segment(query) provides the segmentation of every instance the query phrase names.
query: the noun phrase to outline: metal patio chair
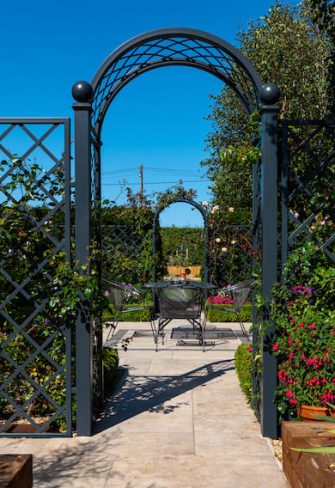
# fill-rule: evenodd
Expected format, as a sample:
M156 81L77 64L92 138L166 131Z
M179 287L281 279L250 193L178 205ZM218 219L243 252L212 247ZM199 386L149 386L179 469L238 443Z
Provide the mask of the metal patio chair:
M118 324L123 313L127 313L137 311L149 310L152 311L152 305L140 305L132 307L126 307L126 303L128 298L132 296L138 297L142 294L138 289L131 285L127 284L108 281L104 280L108 287L109 297L114 310L114 314L111 321L105 322L110 328L106 341L112 338L116 330ZM150 320L152 314L150 312Z
M199 344L205 347L205 319L202 315L204 304L204 289L199 287L195 284L182 282L184 283L172 283L160 286L154 290L158 299L159 312L158 315L158 324L153 323L153 332L157 352L158 348L158 341L160 336L162 339L162 344L164 344L164 329L168 323L175 319L185 319L193 325L193 330L198 333Z
M244 306L252 289L252 287L255 281L251 279L249 279L234 285L228 286L221 290L226 294L232 299L233 303L230 307L226 307L223 305L216 305L216 308L226 311L235 313L240 324L241 330L244 336L249 338L249 335L242 320L241 314L243 306Z

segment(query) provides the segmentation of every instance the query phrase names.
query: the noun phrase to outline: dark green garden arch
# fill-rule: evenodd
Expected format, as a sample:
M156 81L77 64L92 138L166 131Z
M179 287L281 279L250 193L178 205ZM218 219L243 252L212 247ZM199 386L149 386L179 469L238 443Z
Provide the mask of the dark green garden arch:
M203 268L203 273L204 281L207 282L208 280L208 217L206 212L202 205L190 198L182 197L175 197L166 204L161 204L156 208L153 220L153 254L155 257L157 250L157 228L161 212L168 208L170 206L176 203L185 203L192 206L198 210L201 214L203 218L204 228L204 245ZM156 282L157 276L156 262L154 260L153 271L153 282Z
M101 230L96 222L100 219L92 220L92 209L99 213L101 198L101 133L105 116L115 97L130 81L150 70L166 66L187 66L203 70L217 77L235 92L249 115L256 109L260 111L262 119L262 136L261 140L262 162L253 168L253 226L254 246L262 250L262 261L263 275L262 292L265 297L270 297L272 286L277 280L277 140L279 90L275 85L263 83L254 67L237 49L217 36L196 30L184 28L158 29L141 35L124 43L111 54L98 70L91 84L81 80L74 85L72 92L76 102L73 106L75 113L76 204L76 259L85 264L89 258L92 241L100 242ZM88 313L88 317L80 317L77 326L77 427L78 435L90 435L93 406L92 398L99 396L93 394L93 384L100 384L93 381L92 354L92 323L99 321ZM263 436L277 437L277 410L273 401L277 378L275 359L265 348L263 352L262 399L261 423ZM274 331L270 327L262 340L265 344ZM101 332L95 340L102 345Z

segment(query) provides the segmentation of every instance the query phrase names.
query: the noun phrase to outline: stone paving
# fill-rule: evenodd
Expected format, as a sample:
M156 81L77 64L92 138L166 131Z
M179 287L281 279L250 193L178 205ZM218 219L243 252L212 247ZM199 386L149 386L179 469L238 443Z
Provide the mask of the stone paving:
M207 346L205 353L196 345L176 346L176 339L169 338L156 354L152 337L145 334L133 339L127 352L120 350L120 360L125 372L117 389L107 403L103 418L98 422L95 435L89 438L51 439L0 439L0 453L32 453L34 457L34 488L86 488L247 488L284 488L288 486L273 452L269 441L261 437L259 426L252 411L247 405L239 387L234 368L234 352L240 341L236 339L216 340L215 346ZM119 328L131 330L150 330L147 324L119 324ZM174 320L171 326L186 325Z

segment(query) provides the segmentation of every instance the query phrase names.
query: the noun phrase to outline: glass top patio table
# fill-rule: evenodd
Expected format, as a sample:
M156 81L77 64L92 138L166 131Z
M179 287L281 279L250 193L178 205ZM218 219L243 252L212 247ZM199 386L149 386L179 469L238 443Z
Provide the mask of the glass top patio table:
M152 283L148 283L144 286L147 288L159 289L166 288L193 288L197 289L208 290L216 288L212 283L204 282L198 282L190 280L186 280L182 279L183 280L171 280L161 281Z

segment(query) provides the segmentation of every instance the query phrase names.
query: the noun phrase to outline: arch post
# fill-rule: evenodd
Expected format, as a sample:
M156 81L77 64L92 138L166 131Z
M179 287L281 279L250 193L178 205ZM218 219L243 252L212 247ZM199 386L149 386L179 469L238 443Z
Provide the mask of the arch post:
M75 221L76 259L80 265L88 265L91 241L91 227L90 223L91 209L91 117L92 107L90 102L93 91L91 85L85 82L79 82L74 85L72 93L77 102L73 106L75 118L75 191L76 204L75 209ZM76 327L76 375L77 419L77 435L82 436L90 436L92 432L92 415L93 411L92 392L92 339L90 309L82 303L83 308L77 318Z
M270 304L273 284L277 281L278 251L277 247L278 237L277 223L278 177L278 116L279 108L277 104L280 94L279 90L275 85L267 84L262 87L260 94L263 103L261 107L262 127L262 163L261 186L262 246L262 293L266 304L264 308L263 320L270 323L262 339L263 358L262 371L262 390L261 423L262 435L266 437L277 438L278 432L278 414L277 407L274 402L275 391L277 384L277 362L272 353L270 345L275 331L275 324L271 324Z

